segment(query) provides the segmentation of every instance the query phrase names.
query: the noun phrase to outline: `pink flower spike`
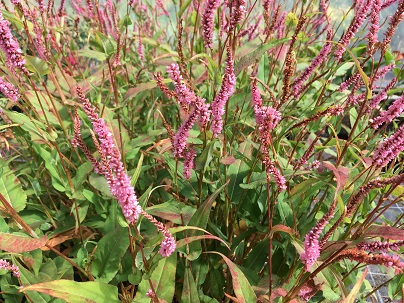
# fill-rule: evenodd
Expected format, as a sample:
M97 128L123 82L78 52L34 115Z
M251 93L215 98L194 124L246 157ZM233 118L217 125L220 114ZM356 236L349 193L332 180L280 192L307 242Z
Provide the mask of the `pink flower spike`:
M208 48L212 48L213 44L212 42L213 38L214 19L215 13L215 12L218 8L220 4L220 0L207 0L206 3L205 10L202 16L202 20L203 38L205 43L205 47Z
M376 149L374 153L373 160L376 166L380 168L385 166L392 160L402 151L404 150L404 125L403 125L395 131L395 133L388 138L382 141Z
M4 269L12 272L12 274L16 277L20 277L20 273L19 268L15 265L9 265L11 264L7 261L2 259L0 259L0 269Z
M317 260L319 258L322 245L320 245L319 240L320 235L334 214L335 208L335 204L332 204L330 207L328 212L323 216L306 236L304 243L304 252L300 255L300 259L305 263L305 267L308 272Z
M180 128L176 134L174 140L174 154L177 158L181 158L185 156L184 152L186 147L187 140L189 135L189 131L191 130L196 121L198 117L198 112L199 111L195 110L191 113L188 118L185 122Z
M190 179L191 175L191 170L195 168L195 164L194 161L196 154L196 152L194 148L190 147L190 149L185 153L184 162L184 178L188 180Z
M0 47L6 56L7 64L9 67L21 69L24 73L28 73L25 67L26 62L24 58L23 60L22 52L19 46L18 42L13 36L10 29L10 22L4 19L3 15L0 10Z
M164 238L161 244L159 251L160 255L164 257L168 257L169 256L175 251L176 247L176 243L174 238L172 235L162 223L158 221L152 216L144 211L142 211L142 215L155 225L158 230L163 234Z
M381 7L381 9L384 9L388 7L398 1L396 0L385 0L385 1Z
M4 94L6 97L15 102L17 102L20 97L20 95L17 88L12 84L6 81L2 78L0 76L0 92Z
M313 60L309 66L302 72L300 76L296 78L293 84L293 93L295 98L298 98L299 96L302 92L303 91L301 85L302 87L303 81L304 82L309 79L310 75L313 73L314 69L322 64L332 49L332 45L331 42L326 42L326 43L323 47L318 55ZM332 40L332 30L330 29L327 33L327 41Z
M175 240L171 234L167 235L165 235L165 237L163 241L161 242L161 246L159 250L159 254L163 257L168 257L175 251L176 247L176 245Z
M223 77L221 87L212 104L212 114L213 118L211 127L214 137L216 137L222 132L223 126L223 122L222 117L225 113L225 107L230 97L234 93L236 82L236 77L234 71L234 67L233 56L231 52L230 48L227 48L227 53L225 73Z
M371 24L369 30L369 32L367 36L368 40L368 44L367 51L370 55L374 53L375 49L374 47L375 45L378 41L378 32L380 28L379 21L379 16L381 8L381 0L374 0L371 10L371 16L370 20Z
M167 67L167 73L168 71L170 77L173 82L178 98L178 102L181 106L185 106L195 102L196 97L194 93L183 83L183 78L180 71L178 64L173 63Z
M386 111L381 112L379 116L371 121L370 120L372 127L376 128L380 125L384 123L389 123L393 121L396 118L401 115L401 114L404 110L404 93L400 98L396 99L389 107Z
M350 41L355 35L358 31L366 18L368 9L369 9L368 0L367 2L360 6L356 12L355 16L346 32L343 36L339 41L339 43L343 45L344 46L338 46L335 52L335 56L339 59L341 59L343 54L345 51L344 45L346 48L350 42Z
M82 91L78 86L77 93L80 101L83 105L85 111L92 123L94 131L98 137L100 143L99 145L104 161L99 173L103 173L106 178L111 192L116 198L122 209L122 211L126 219L130 223L134 223L138 218L142 210L138 202L133 186L131 186L129 177L126 173L122 162L120 153L114 142L112 135L105 123L96 113L96 110L82 92Z

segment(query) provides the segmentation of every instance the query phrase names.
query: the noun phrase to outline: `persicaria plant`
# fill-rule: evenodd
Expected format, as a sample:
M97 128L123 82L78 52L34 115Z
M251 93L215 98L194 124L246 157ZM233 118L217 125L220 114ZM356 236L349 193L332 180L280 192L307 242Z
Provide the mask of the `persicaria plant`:
M185 303L256 302L366 302L379 300L382 288L393 302L402 299L404 238L403 217L393 212L402 207L404 174L403 170L404 132L403 56L397 42L403 30L404 0L279 1L275 0L201 0L59 1L11 1L0 6L0 216L0 302L181 302ZM376 266L385 280L378 286L368 276Z

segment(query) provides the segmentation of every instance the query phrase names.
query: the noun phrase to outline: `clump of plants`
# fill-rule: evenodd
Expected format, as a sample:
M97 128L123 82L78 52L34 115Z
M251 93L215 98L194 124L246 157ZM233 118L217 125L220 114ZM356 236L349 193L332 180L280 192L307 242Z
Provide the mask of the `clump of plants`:
M329 11L336 9L330 1L223 0L165 1L132 0L100 3L92 0L55 3L16 1L0 6L0 91L2 95L0 111L0 289L1 302L181 302L185 303L244 302L364 302L374 296L374 290L366 280L366 265L377 265L391 277L387 285L391 299L402 298L402 283L404 234L402 216L391 222L384 215L391 207L401 203L404 197L402 155L404 144L402 77L402 55L394 49L395 32L404 18L404 0L356 0L344 14L344 21L332 19ZM390 18L380 18L388 10L395 11Z

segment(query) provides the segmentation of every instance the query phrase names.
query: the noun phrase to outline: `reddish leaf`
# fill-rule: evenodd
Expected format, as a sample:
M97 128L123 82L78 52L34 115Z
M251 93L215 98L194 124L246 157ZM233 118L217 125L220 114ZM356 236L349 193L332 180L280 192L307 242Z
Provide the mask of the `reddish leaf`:
M194 241L205 239L215 239L221 242L222 243L230 250L230 247L221 239L220 238L213 235L201 235L197 236L191 236L177 241L176 246L178 248L182 247Z
M237 160L232 156L227 156L229 157L222 158L220 161L222 164L229 165L235 162Z
M392 227L386 226L379 226L373 225L366 230L363 235L365 236L372 237L381 237L386 239L397 240L404 240L404 230Z
M273 303L274 303L274 299L278 297L283 297L287 295L287 291L283 288L276 288L272 293L270 298L270 302ZM298 302L294 299L288 302L292 303L296 303Z
M17 253L26 252L34 250L40 248L45 245L47 241L46 235L39 239L32 238L27 236L18 235L5 233L0 233L0 249L8 252Z
M136 96L139 92L141 92L145 90L149 90L154 88L157 87L157 84L155 80L153 80L151 81L146 83L142 83L138 85L135 87L129 88L125 96L125 99L131 98ZM168 81L163 81L166 82Z
M282 224L278 224L274 226L273 226L271 230L272 233L279 232L285 232L291 235L295 235L297 234L296 231L289 227Z
M336 168L332 163L328 162L323 162L323 166L332 171L333 171L334 175L335 175L337 184L336 188L336 192L339 192L345 185L345 184L348 179L349 175L349 171L348 169L344 167L340 167Z
M116 286L111 285L101 282L97 282L93 281L89 282L79 282L67 280L57 280L53 281L35 284L21 288L20 292L34 291L39 292L58 298L62 299L69 303L80 303L84 302L91 303L116 303L120 302L118 299L118 290Z

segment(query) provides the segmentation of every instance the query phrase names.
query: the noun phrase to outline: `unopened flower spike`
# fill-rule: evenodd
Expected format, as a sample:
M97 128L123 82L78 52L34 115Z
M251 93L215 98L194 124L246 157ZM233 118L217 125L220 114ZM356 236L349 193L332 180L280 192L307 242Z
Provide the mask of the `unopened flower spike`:
M111 193L117 200L127 221L133 225L141 214L154 224L164 237L159 252L163 257L167 257L173 253L176 247L175 240L170 233L161 222L159 222L153 217L145 212L140 206L133 187L130 183L130 179L125 170L121 158L120 152L114 142L113 137L104 120L98 116L95 108L84 95L81 88L77 87L77 93L80 101L83 105L84 110L92 123L94 131L98 138L100 144L96 144L98 150L101 155L102 161L96 163L91 156L90 160L99 173L106 177ZM76 113L75 118L75 137L72 143L77 146L81 146L84 142L78 139L79 125L77 121L78 118ZM88 152L85 147L83 152L88 156Z

